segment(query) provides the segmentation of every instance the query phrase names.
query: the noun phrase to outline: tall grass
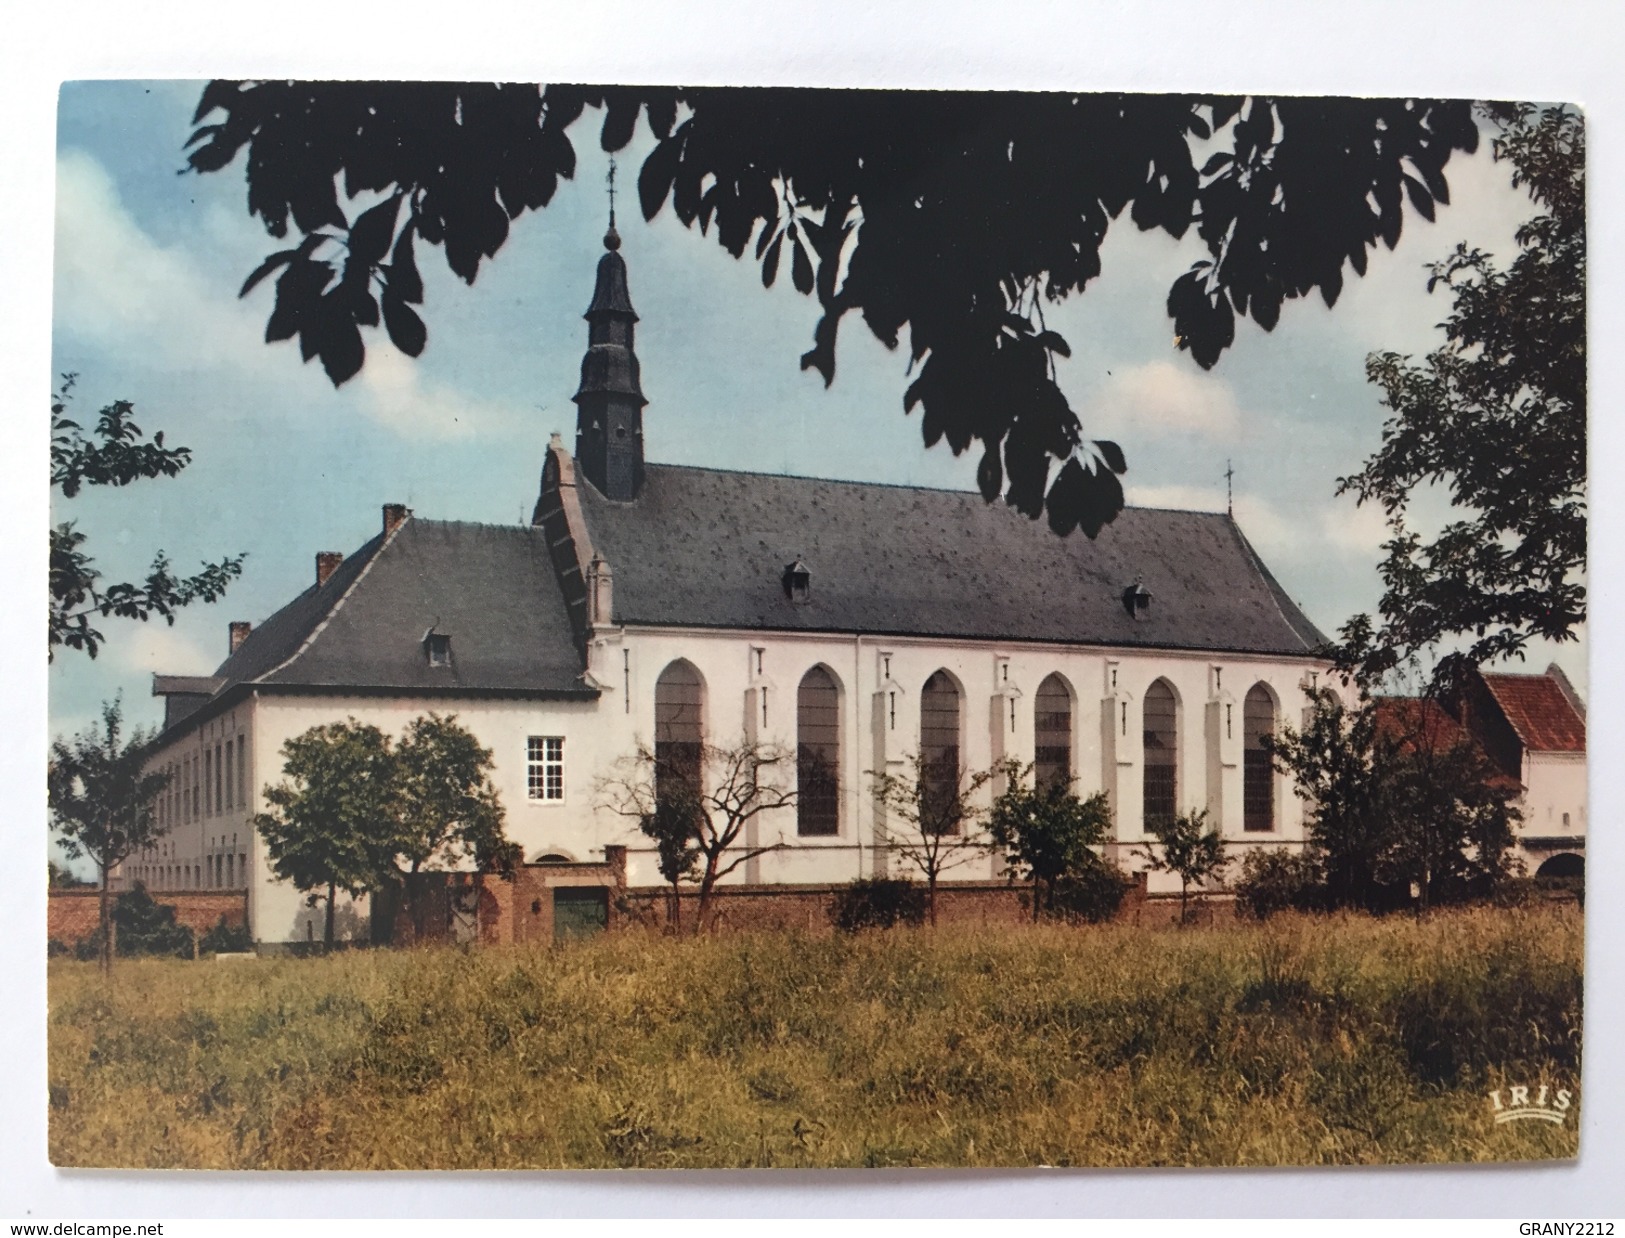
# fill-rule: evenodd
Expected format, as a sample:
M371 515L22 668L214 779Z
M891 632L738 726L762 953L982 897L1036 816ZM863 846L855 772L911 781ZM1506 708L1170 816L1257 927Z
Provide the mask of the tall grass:
M57 1165L330 1168L971 1165L1247 1165L1499 1160L1575 1156L1578 1122L1494 1125L1487 1093L1499 1085L1547 1082L1579 1092L1582 921L1571 909L1447 912L1426 921L1292 918L1207 930L1030 927L897 930L854 937L784 933L681 941L623 934L555 949L448 949L220 964L143 960L122 965L106 985L89 964L51 962L50 1148Z

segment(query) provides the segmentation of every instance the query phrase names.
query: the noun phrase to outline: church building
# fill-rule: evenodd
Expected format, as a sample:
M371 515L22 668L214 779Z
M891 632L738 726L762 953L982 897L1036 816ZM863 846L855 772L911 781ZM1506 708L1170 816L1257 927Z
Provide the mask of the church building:
M796 753L797 802L756 821L747 843L778 846L728 878L771 887L907 874L870 773L903 772L917 753L939 768L980 770L1011 757L1109 798L1115 820L1108 855L1135 870L1149 820L1205 807L1235 855L1257 846L1302 845L1304 809L1261 745L1283 723L1297 723L1326 664L1316 653L1325 640L1279 585L1229 514L1128 508L1094 540L1051 530L980 494L657 464L644 458L644 397L625 262L611 228L589 308L573 452L556 434L545 451L532 522L508 527L428 518L385 504L378 533L350 554L318 553L310 587L259 624L231 623L229 654L212 676L155 676L167 712L152 764L174 774L159 808L169 832L158 848L127 860L120 877L160 889L246 889L254 940L271 945L319 936L322 912L273 875L249 821L282 775L282 743L316 725L354 718L396 735L422 713L453 714L494 753L494 780L527 863L591 875L619 865L627 887L662 886L651 842L601 802L603 777L640 748L771 743ZM948 881L1003 877L991 855L945 875ZM366 900L340 914L341 935L365 936Z

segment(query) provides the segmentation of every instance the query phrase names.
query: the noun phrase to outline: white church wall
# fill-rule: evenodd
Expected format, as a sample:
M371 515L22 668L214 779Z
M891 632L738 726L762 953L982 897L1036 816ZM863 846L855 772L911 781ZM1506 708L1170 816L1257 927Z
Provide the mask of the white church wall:
M241 889L246 882L246 866L251 846L251 778L240 766L240 753L248 752L251 708L247 703L178 731L146 761L147 772L172 771L172 777L158 809L165 834L153 850L132 855L116 873L117 888L130 889L138 880L151 891Z
M410 721L431 712L453 716L493 752L492 778L506 810L508 836L520 845L527 861L549 853L562 853L576 860L601 859L605 842L628 841L623 836L601 837L591 815L595 703L480 698L439 700L374 696L295 696L278 694L256 699L253 753L255 800L262 800L264 786L282 781L282 744L313 727L350 719L374 725L398 739ZM307 907L304 895L272 874L261 843L255 838L249 911L257 940L273 943L322 939L324 909ZM564 737L565 800L532 801L527 794L527 740L531 735ZM342 897L339 906L340 940L363 940L368 934L366 898L352 902Z
M1209 756L1213 667L1221 667L1222 692L1234 698L1230 743L1236 762L1224 770L1222 830L1237 856L1247 847L1302 841L1302 806L1283 777L1276 780L1276 829L1264 835L1241 831L1240 701L1255 682L1266 682L1278 703L1277 723L1295 723L1303 702L1304 662L1194 653L1005 645L987 642L718 631L635 630L600 633L606 642L595 651L595 674L604 691L597 701L567 702L499 699L431 700L407 697L265 695L252 703L252 804L239 809L243 833L265 785L280 779L281 744L311 727L354 717L398 737L413 718L431 711L454 715L494 753L493 780L507 810L508 831L530 861L551 853L579 861L601 859L607 843L628 846L628 879L635 885L661 885L653 851L631 822L604 807L598 784L654 736L654 686L664 668L680 657L695 666L704 681L704 729L709 742L729 745L749 738L795 750L797 689L808 669L823 665L837 681L840 702L841 804L838 831L833 837L800 836L793 807L763 816L753 833L757 845L787 844L728 875L731 883L843 883L880 870L870 773L882 764L898 773L919 747L920 692L930 675L945 669L961 690L961 753L966 769L984 769L1001 757L1033 760L1035 695L1049 674L1061 674L1072 695L1072 762L1081 795L1109 788L1115 772L1116 860L1140 869L1144 692L1158 677L1168 680L1178 696L1178 804L1185 810L1208 806L1212 779ZM246 838L252 856L251 919L259 941L301 941L321 935L321 908L307 908L303 895L272 878L257 840ZM527 789L527 740L534 735L564 739L564 800L532 800ZM1000 876L999 858L989 855L954 869L946 879L983 880ZM366 903L340 909L341 936L366 936ZM893 854L889 871L902 874L910 867Z
M1143 692L1159 677L1171 683L1179 700L1178 804L1188 811L1209 806L1207 703L1221 691L1232 704L1223 814L1215 816L1236 853L1253 846L1302 843L1304 810L1285 776L1274 774L1275 829L1265 832L1243 831L1241 702L1255 683L1266 683L1276 704L1277 726L1299 723L1306 661L1200 653L1004 645L992 642L693 630L633 630L620 635L626 655L617 689L630 685L634 701L603 705L613 714L634 720L631 732L608 726L598 742L606 760L653 738L655 680L678 657L694 664L705 682L705 730L711 742L734 743L746 736L795 750L796 691L806 671L821 664L835 676L841 692L842 812L839 834L831 838L797 837L793 808L762 818L757 841L790 845L732 873L734 881L844 881L876 872L876 815L870 774L882 764L899 774L920 747L920 691L935 671L947 671L961 691L961 760L967 769L983 769L1004 757L1030 763L1034 755L1034 709L1037 687L1051 673L1060 674L1073 695L1072 758L1079 793L1115 790L1117 859L1135 869L1144 865L1131 853L1148 838L1142 827ZM633 881L655 882L652 853L634 844L629 860ZM954 870L956 878L984 880L998 873L998 862L990 857ZM769 698L765 725L758 713L763 690ZM1118 735L1107 735L1107 712L1113 714Z

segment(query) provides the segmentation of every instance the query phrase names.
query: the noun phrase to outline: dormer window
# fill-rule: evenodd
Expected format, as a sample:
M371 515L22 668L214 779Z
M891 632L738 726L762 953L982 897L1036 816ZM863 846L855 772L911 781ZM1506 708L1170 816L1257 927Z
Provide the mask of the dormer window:
M786 597L794 603L805 603L810 601L810 571L804 563L798 560L784 568L782 581Z
M1128 614L1136 620L1148 617L1152 595L1139 581L1122 592L1122 602Z
M424 635L423 642L428 664L432 667L451 667L451 638L449 634L439 632L431 628Z

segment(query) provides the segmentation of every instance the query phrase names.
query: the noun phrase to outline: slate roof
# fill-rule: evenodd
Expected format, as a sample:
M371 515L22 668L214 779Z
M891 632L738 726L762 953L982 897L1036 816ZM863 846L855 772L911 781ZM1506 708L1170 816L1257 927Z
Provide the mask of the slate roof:
M653 465L637 500L612 503L585 482L576 487L589 538L613 569L615 621L635 625L819 631L1313 655L1325 639L1283 592L1233 521L1224 514L1129 508L1095 540L1056 537L1042 524L970 493ZM198 708L245 688L592 696L542 528L410 519L388 535L378 535L257 627L209 678L155 677L155 690L214 687ZM812 574L809 600L793 603L783 587L784 568L797 560ZM430 629L451 636L451 666L430 666L422 643ZM1138 582L1153 596L1148 612L1137 619L1123 606L1123 591Z
M426 694L498 692L545 695L596 695L582 680L582 667L541 529L408 519L390 536L378 535L341 563L324 585L313 585L256 627L217 670L215 700L244 684L274 688L393 690ZM451 666L430 666L422 641L430 628L451 636Z
M1281 589L1230 517L1225 514L1128 508L1092 542L1080 534L1062 539L1001 503L986 504L978 494L649 464L644 487L634 502L612 502L584 483L577 490L592 546L613 568L615 619L628 624L848 632L1310 655L1326 640ZM799 559L811 572L810 600L791 602L782 584L784 568ZM1129 615L1121 594L1139 580L1153 596L1147 615Z
M1490 694L1526 749L1535 752L1561 752L1584 753L1586 748L1586 723L1552 675L1520 675L1483 673L1481 677Z

